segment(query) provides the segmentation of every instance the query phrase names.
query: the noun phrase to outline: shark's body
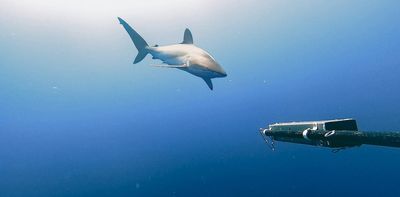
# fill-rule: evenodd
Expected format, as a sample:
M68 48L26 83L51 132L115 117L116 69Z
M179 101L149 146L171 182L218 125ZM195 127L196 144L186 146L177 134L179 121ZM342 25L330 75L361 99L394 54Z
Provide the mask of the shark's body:
M133 64L135 64L143 60L146 55L150 53L153 57L153 59L158 59L162 61L165 65L160 65L161 67L176 68L182 70L199 77L203 79L211 90L213 89L213 85L211 79L214 78L226 77L227 75L223 69L215 60L211 55L204 50L194 45L192 35L189 29L186 29L184 35L184 39L182 43L178 44L162 46L154 45L156 46L149 46L144 39L123 20L120 18L118 18L120 22L128 33L139 52Z

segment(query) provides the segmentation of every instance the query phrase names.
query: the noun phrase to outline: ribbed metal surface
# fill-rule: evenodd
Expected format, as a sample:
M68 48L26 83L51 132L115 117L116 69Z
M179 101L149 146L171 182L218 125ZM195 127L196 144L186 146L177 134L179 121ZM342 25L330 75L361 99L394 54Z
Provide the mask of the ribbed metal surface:
M315 121L300 122L278 123L272 124L267 128L261 128L260 131L264 137L270 137L274 141L279 141L302 144L335 148L360 146L364 144L394 147L400 147L400 132L367 132L357 131L357 125L355 119L335 119L337 120Z

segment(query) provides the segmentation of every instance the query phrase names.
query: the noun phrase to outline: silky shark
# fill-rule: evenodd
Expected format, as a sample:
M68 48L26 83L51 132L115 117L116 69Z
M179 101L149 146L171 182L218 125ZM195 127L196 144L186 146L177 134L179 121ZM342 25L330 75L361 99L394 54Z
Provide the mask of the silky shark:
M151 54L153 59L158 59L162 61L163 65L155 65L160 67L175 68L182 70L201 78L205 81L210 89L213 90L212 78L217 78L226 77L227 75L224 70L209 53L193 44L193 38L189 29L185 29L183 42L177 44L162 46L155 45L150 47L145 40L127 23L122 19L118 17L118 19L128 33L138 51L138 54L133 63L136 64L143 60L147 54Z

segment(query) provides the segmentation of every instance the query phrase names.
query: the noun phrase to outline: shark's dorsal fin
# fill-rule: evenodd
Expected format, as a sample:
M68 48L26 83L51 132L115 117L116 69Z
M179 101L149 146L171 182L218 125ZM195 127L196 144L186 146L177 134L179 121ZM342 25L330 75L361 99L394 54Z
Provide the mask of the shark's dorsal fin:
M184 34L184 38L182 43L180 44L193 44L193 39L191 31L187 28L186 27Z
M210 78L203 78L203 79L211 90L213 90L213 86L212 82Z

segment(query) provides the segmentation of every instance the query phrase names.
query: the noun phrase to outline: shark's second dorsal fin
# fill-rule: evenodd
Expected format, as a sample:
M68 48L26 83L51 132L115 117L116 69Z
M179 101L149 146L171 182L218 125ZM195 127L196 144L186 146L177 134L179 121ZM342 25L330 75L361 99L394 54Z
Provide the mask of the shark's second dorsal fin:
M184 34L184 38L182 43L180 44L193 44L193 38L191 32L188 28L186 28Z

